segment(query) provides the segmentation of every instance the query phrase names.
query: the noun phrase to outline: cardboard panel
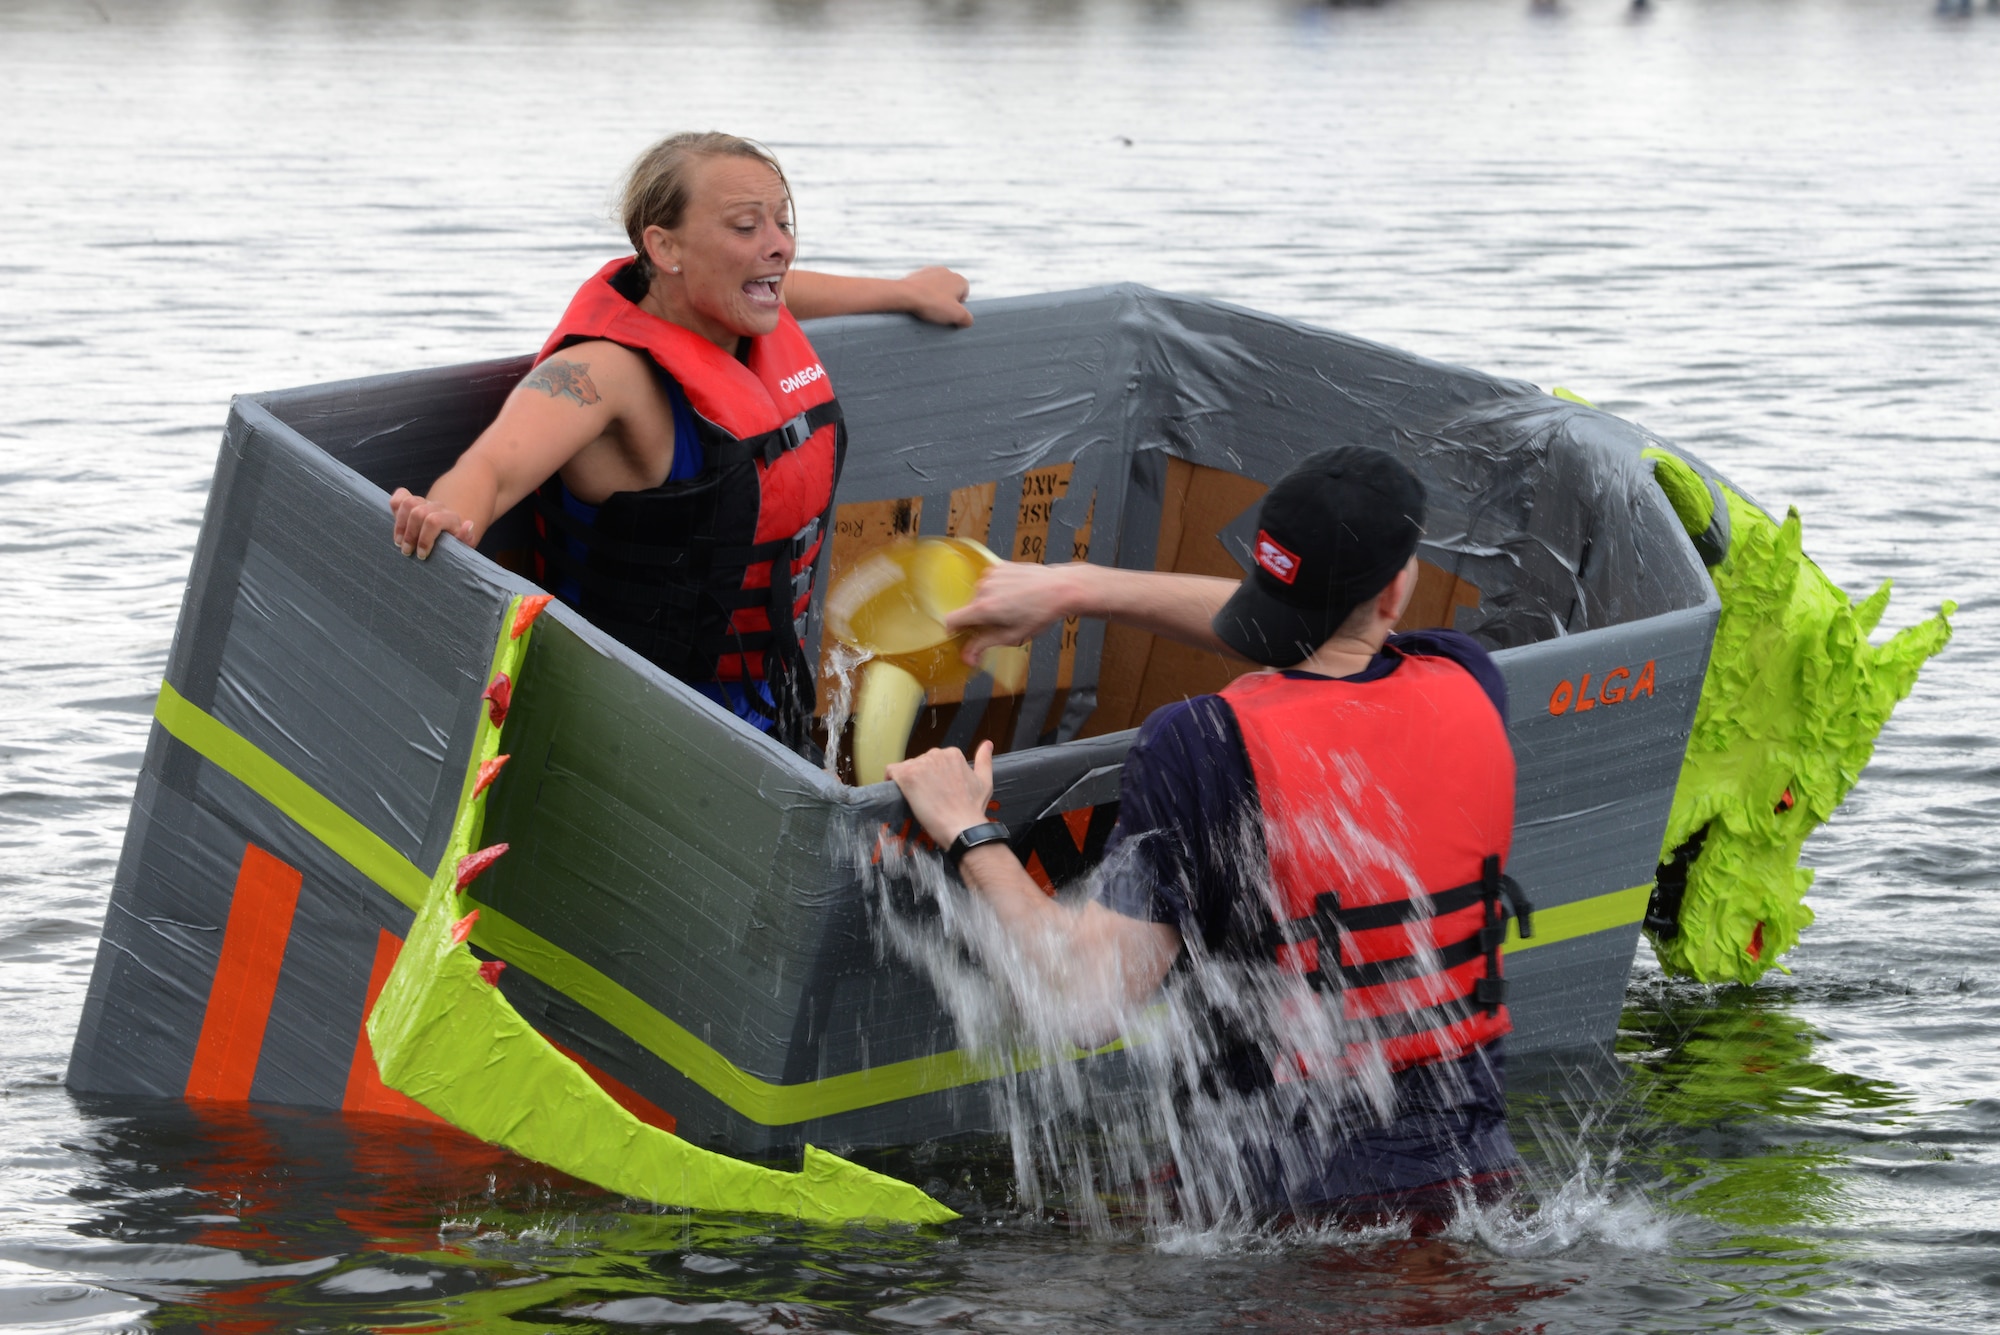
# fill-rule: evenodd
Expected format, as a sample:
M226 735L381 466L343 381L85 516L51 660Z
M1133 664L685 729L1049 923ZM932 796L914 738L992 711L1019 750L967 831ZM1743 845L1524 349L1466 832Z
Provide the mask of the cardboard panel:
M892 541L916 537L923 531L924 497L911 497L853 502L837 507L828 566L828 588L834 587L867 556ZM1012 540L999 555L1009 560L1046 563L1047 537L1055 503L1067 495L1075 464L1063 463L1022 473ZM990 546L997 480L951 489L944 535L970 538ZM838 685L833 665L833 644L822 644L818 678L817 712L824 718ZM1065 623L1057 685L1063 689L1070 685L1079 625L1073 618ZM1091 519L1086 517L1060 560L1088 559ZM939 689L929 701L932 712L963 700L964 685L955 684ZM941 736L946 723L928 720L924 731ZM1006 734L995 734L996 743L1004 745ZM981 731L989 733L994 725L988 722Z
M1228 657L1165 640L1129 627L1115 626L1107 630L1098 709L1085 726L1083 736L1103 735L1136 726L1163 704L1219 690L1252 666ZM1240 580L1243 571L1217 537L1221 529L1261 500L1266 484L1226 470L1171 457L1167 461L1154 569Z
M1136 726L1161 705L1219 690L1251 666L1237 660L1166 641L1126 625L1108 629L1098 708L1082 735L1101 735ZM1221 533L1262 500L1265 484L1226 470L1168 458L1155 569L1240 580L1244 570L1221 539ZM1417 591L1396 629L1453 628L1460 609L1478 609L1480 597L1477 587L1429 561L1420 561Z
M1417 588L1395 629L1402 631L1433 628L1455 629L1460 610L1477 611L1480 601L1480 590L1469 582L1427 561L1419 561Z

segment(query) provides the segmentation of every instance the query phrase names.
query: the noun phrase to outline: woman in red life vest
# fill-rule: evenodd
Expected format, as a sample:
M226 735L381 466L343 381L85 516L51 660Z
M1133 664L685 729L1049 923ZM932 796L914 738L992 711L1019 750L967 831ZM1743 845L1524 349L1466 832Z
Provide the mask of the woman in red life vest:
M1506 1127L1500 1039L1509 1030L1500 952L1507 914L1529 908L1503 870L1513 830L1514 764L1506 730L1504 682L1484 649L1456 631L1392 632L1414 591L1424 498L1418 479L1389 453L1348 445L1314 454L1271 488L1260 510L1254 569L1242 583L1078 565L1037 569L997 566L951 625L975 629L968 653L1026 637L1069 615L1102 615L1278 670L1246 673L1220 693L1169 705L1149 716L1125 761L1118 816L1094 899L1076 910L1041 893L986 815L992 755L939 750L889 768L917 819L1077 1015L1077 1042L1099 1043L1184 960L1175 985L1201 1041L1176 1097L1210 1100L1242 1171L1208 1175L1199 1191L1227 1179L1235 1207L1267 1213L1433 1214L1457 1195L1503 1185L1518 1163Z
M529 375L513 390L496 419L424 497L399 489L392 498L395 543L406 554L426 558L441 535L476 544L494 519L533 497L538 580L610 633L738 715L798 746L811 716L812 685L798 636L826 528L845 439L833 390L797 319L900 310L937 323L969 324L965 279L941 267L919 270L900 280L869 280L795 271L791 193L776 159L752 141L711 133L675 135L650 148L634 166L624 192L624 222L636 254L605 266L580 289Z

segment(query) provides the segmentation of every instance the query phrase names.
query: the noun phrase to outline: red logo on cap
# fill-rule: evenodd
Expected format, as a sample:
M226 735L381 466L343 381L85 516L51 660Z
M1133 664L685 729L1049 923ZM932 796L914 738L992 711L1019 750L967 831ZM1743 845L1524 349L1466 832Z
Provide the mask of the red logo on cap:
M1253 557L1257 565L1279 581L1289 586L1295 581L1299 565L1299 558L1274 540L1264 531L1259 529Z

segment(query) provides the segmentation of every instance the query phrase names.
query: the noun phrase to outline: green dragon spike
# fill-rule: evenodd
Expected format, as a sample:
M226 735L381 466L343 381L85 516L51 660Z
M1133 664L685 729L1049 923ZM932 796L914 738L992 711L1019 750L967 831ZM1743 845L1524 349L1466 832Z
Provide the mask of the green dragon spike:
M1691 537L1713 532L1715 493L1727 504L1728 551L1709 571L1723 605L1704 685L1667 827L1647 932L1666 971L1706 982L1754 982L1791 949L1815 915L1803 901L1814 873L1797 865L1805 838L1829 818L1859 778L1895 705L1909 693L1923 664L1949 641L1955 602L1877 646L1868 640L1890 601L1888 581L1857 606L1802 551L1800 516L1792 509L1781 525L1726 486L1706 482L1685 460L1650 448L1655 476Z

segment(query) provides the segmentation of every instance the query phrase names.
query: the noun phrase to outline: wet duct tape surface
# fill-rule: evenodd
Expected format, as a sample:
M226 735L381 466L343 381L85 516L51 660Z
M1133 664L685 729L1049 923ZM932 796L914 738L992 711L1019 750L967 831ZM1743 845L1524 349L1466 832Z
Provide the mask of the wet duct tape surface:
M977 324L960 332L882 316L822 322L808 330L841 396L852 441L820 587L897 534L977 536L1004 556L1237 575L1256 498L1302 453L1345 440L1391 446L1423 477L1433 504L1410 625L1454 625L1492 648L1507 680L1519 777L1512 873L1537 904L1535 938L1508 947L1515 1053L1601 1045L1612 1037L1719 609L1711 586L1639 451L1665 444L1636 426L1538 390L1218 303L1122 287L977 304ZM478 554L447 542L420 564L390 546L386 491L428 487L485 426L529 363L522 358L250 396L233 405L69 1075L76 1089L383 1109L362 1024L372 989L445 845L506 601L534 585L510 571L526 517L499 522ZM927 982L877 951L861 875L846 851L908 815L891 785L854 788L796 758L556 604L540 622L503 743L513 757L486 826L515 850L481 881L475 947L510 962L501 987L546 1035L697 1141L747 1153L798 1144L895 1144L990 1127L988 1100ZM1087 622L1052 628L1034 647L1022 692L995 696L986 677L927 708L912 745L994 738L1002 817L1032 869L1052 883L1074 882L1102 850L1132 729L1157 705L1225 684L1230 664L1134 631ZM1089 1059L1116 1079L1117 1054Z

